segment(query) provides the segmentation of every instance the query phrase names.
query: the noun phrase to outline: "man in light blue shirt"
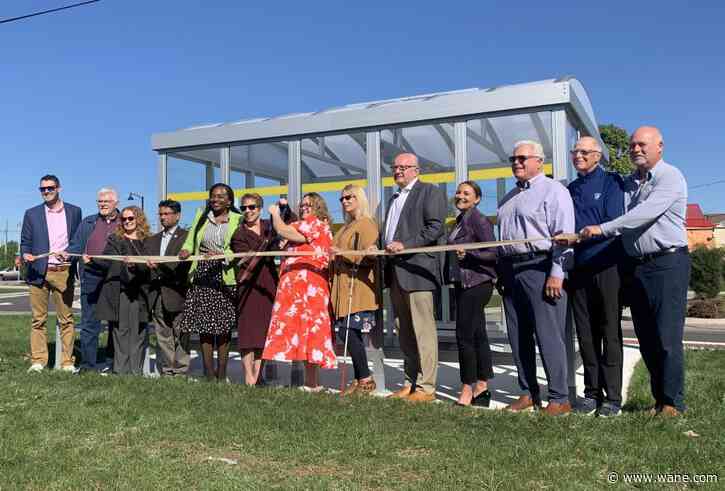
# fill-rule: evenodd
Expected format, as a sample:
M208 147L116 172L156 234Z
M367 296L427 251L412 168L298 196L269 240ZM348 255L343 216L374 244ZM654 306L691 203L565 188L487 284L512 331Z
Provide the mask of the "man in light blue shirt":
M639 340L641 353L650 374L652 392L656 403L651 413L675 417L685 410L684 390L683 337L690 269L685 222L687 195L686 181L679 170L662 160L663 137L656 127L643 126L634 132L630 141L630 156L637 169L627 180L625 189L627 201L625 214L609 222L585 227L580 231L583 239L598 236L610 237L620 235L629 259L622 273L629 278L624 296L630 303L635 331Z
M528 411L542 406L536 371L536 344L537 340L547 377L549 402L544 412L551 415L565 414L571 411L568 392L565 336L566 294L562 287L565 272L574 253L570 247L551 242L550 237L574 231L575 219L571 196L565 186L543 174L544 153L541 144L531 141L521 141L516 144L510 162L517 185L499 202L498 219L501 240L546 238L522 244L502 246L499 250L500 283L502 287L509 340L518 372L519 385L524 394L506 409L513 411Z

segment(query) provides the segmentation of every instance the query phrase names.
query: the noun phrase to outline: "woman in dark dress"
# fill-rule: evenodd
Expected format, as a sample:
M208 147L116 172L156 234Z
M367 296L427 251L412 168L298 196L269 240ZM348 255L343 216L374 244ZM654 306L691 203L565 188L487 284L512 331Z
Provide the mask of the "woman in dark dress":
M146 294L144 288L144 276L139 265L126 262L94 259L95 263L106 272L96 309L97 320L106 320L114 331L113 342L113 374L142 374L146 338L146 328L149 321ZM121 213L122 224L107 240L103 255L132 256L143 255L143 240L150 235L148 223L142 210L134 205L123 209Z
M461 249L449 252L446 257L446 270L447 282L455 285L456 319L456 336L459 352L460 374L462 386L457 404L463 406L473 405L486 407L490 405L491 394L488 388L488 382L493 376L491 351L486 331L485 308L491 297L495 278L496 248L468 250ZM481 188L473 181L465 181L458 185L455 196L455 206L459 211L454 228L448 238L448 244L461 244L494 241L493 224L476 208L481 199Z
M248 385L254 385L258 382L262 364L261 356L266 339L278 283L278 273L273 257L241 258L237 278L238 316L238 345L242 358L242 364L244 368L244 382ZM264 220L260 218L263 207L263 199L258 193L244 195L241 199L242 222L232 237L230 247L233 252L260 252L278 248L278 237L269 220Z
M179 324L181 332L199 333L203 361L207 379L225 381L231 335L231 331L236 325L236 261L216 260L193 261L189 274L191 285L186 298ZM241 215L234 205L234 192L227 184L217 183L209 189L209 199L206 208L197 213L186 240L179 254L180 259L187 259L191 254L209 256L221 254L231 254L230 244L231 238L241 221ZM213 353L215 344L217 348L217 367Z

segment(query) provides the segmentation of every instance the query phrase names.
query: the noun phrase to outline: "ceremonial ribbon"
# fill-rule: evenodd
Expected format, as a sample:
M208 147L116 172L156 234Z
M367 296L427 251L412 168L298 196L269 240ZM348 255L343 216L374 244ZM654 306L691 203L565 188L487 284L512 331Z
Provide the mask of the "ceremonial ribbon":
M579 234L561 234L551 237L540 237L524 239L494 241L447 245L443 245L409 248L396 252L390 252L378 249L364 250L345 250L336 252L335 256L391 256L421 253L434 253L450 251L483 249L502 246L523 244L547 240L553 242L557 240L579 240ZM176 256L131 256L109 255L94 255L86 256L94 259L129 262L128 263L144 264L148 262L157 263L168 263L190 261L221 260L231 260L239 258L260 257L320 256L327 254L314 251L257 251L226 254L206 255L192 255L185 259L181 259ZM50 252L34 256L36 259L47 257L54 253ZM65 253L70 257L83 257L83 254Z

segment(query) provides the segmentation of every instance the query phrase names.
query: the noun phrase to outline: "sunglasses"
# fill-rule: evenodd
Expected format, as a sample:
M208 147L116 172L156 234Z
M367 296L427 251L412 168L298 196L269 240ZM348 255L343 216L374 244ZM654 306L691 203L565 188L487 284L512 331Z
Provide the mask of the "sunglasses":
M44 187L42 186L37 189L42 193L50 192L54 192L57 188L56 186L46 186Z
M248 211L246 210L252 211L256 210L258 208L256 204L251 204L253 205L241 205L240 208L241 211Z
M356 198L355 197L354 195L344 195L339 198L340 203L342 203L346 201L350 201Z
M128 217L122 217L122 221L125 222L132 222L136 220L136 217L130 216L126 216Z
M574 149L576 150L571 150L570 153L573 157L575 157L579 154L586 158L587 157L592 154L599 153L601 153L597 150L588 150Z
M519 155L517 156L512 156L508 159L511 164L518 163L523 163L528 160L534 158L541 159L541 157L534 155Z

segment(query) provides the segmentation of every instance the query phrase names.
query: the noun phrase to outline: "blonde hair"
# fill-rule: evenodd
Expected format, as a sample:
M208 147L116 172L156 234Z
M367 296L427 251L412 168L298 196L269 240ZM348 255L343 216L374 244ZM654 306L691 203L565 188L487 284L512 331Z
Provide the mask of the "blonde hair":
M333 223L332 222L325 200L322 196L315 192L311 192L303 195L303 199L308 197L311 204L311 211L314 216L323 221L325 221L329 224ZM300 213L300 219L302 216L301 211Z
M352 184L348 184L342 190L341 194L347 191L354 195L358 203L360 212L359 216L373 219L372 218L369 207L369 203L363 188L357 185ZM351 223L356 218L347 213L343 210L344 220L346 224Z
M144 212L138 206L126 206L121 212L121 220L124 212L128 210L132 211L136 220L136 234L138 240L143 240L150 235L150 229ZM124 228L122 223L115 231L116 236L120 238L124 238Z

